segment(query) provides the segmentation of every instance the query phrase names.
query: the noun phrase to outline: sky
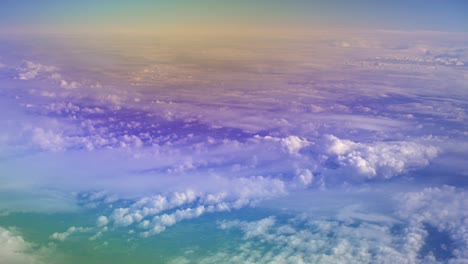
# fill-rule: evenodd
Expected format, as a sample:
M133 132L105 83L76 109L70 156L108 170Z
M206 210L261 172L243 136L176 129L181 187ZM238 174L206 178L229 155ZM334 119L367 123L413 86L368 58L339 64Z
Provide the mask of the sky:
M468 262L468 235L465 228L468 217L468 37L465 1L90 1L4 1L0 1L0 262L9 264L242 263L347 263L455 264Z
M178 0L174 1L149 1L145 0L129 1L93 1L89 0L79 1L61 1L51 0L39 1L23 0L19 1L3 0L0 12L0 27L3 31L48 32L59 33L109 31L133 33L152 33L189 32L201 33L214 32L218 33L227 31L237 33L250 30L272 33L277 31L302 33L311 30L350 29L434 30L439 31L468 31L466 15L468 8L466 1L442 1L438 0L422 1L371 1L363 0L341 1L304 1L300 0L286 1L213 1L209 0L195 1Z

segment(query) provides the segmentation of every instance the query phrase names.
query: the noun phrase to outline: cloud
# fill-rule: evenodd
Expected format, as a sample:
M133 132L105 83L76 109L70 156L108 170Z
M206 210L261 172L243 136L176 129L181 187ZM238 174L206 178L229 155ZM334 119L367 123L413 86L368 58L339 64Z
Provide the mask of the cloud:
M44 129L40 128L36 128L33 130L32 141L33 143L38 145L41 148L47 150L53 151L57 151L64 150L65 146L65 140L62 135L54 133L53 131L49 130L45 131Z
M404 263L412 264L423 263L465 263L468 259L466 254L468 247L466 232L466 217L467 195L464 189L448 186L424 188L413 186L417 190L404 191L400 183L392 188L387 187L382 191L372 190L369 197L365 195L367 188L358 188L353 191L336 190L337 194L329 194L332 198L339 194L348 193L334 201L327 198L327 192L318 192L316 197L296 197L301 200L326 197L319 202L321 206L308 205L310 212L300 209L284 215L271 216L252 221L238 220L226 220L218 222L218 227L228 233L233 241L237 241L237 233L229 230L240 230L242 241L232 247L223 247L219 250L195 260L199 263L217 263L221 262L232 263Z
M19 235L7 229L0 227L0 259L2 263L15 264L36 264L47 263L42 261L41 262L41 257L33 254L34 245L26 241Z
M91 232L92 230L92 228L82 227L77 227L73 226L69 228L66 231L61 233L57 232L54 233L49 237L51 240L64 241L70 236L73 234L78 233L82 233Z
M44 65L30 61L24 61L24 62L18 69L18 78L21 80L30 80L34 79L38 76L43 73L48 73L53 72L59 70L56 68L57 67Z
M223 221L219 223L219 227L224 230L235 229L240 229L243 235L244 242L238 248L231 251L219 252L201 259L199 263L214 263L218 262L235 263L378 263L413 263L406 260L405 255L400 253L395 249L390 228L376 224L366 223L348 223L331 220L305 220L293 219L288 223L278 222L273 216L256 221Z
M145 230L140 234L144 237L157 234L164 231L168 227L173 225L181 221L199 217L204 214L234 210L254 205L262 200L286 194L286 187L283 181L275 179L271 179L258 176L259 177L233 179L229 181L227 189L221 189L218 193L196 192L189 190L182 192L177 192L167 195L158 195L141 198L128 207L122 207L113 210L109 217L101 216L97 219L98 226L103 226L99 224L104 218L110 220L105 224L112 223L117 227L126 227L136 224L141 229ZM172 210L172 212L163 213L163 212Z
M60 87L64 88L65 89L75 89L79 87L80 85L79 83L74 81L68 82L65 80L61 80L60 83Z
M198 197L196 193L190 190L184 192L176 192L169 196L157 195L146 197L141 198L135 202L128 208L119 208L114 210L111 215L110 218L116 226L128 226L136 222L141 222L145 217L156 215L163 211L179 207L185 204L194 202Z
M99 216L96 221L96 223L97 227L101 227L106 226L109 222L108 218L105 216Z
M306 139L298 137L299 136L290 135L290 136L283 138L279 138L268 136L266 136L262 139L270 141L279 142L282 146L289 154L294 155L299 155L299 151L304 148L312 144ZM262 138L258 136L257 136L254 138Z
M308 169L304 169L302 170L298 170L296 173L296 181L299 182L300 185L304 186L308 186L312 184L314 180L314 176L312 172Z
M342 174L349 174L364 178L391 178L412 169L416 169L428 165L430 161L438 155L438 149L430 145L414 142L396 141L365 143L354 142L350 140L344 140L332 135L325 135L323 144L324 150L328 158L328 162L333 162L337 167L334 171L338 171Z
M440 187L424 188L424 190L406 193L397 197L396 200L400 205L398 209L398 215L411 223L411 229L415 234L414 242L424 243L423 239L430 235L427 230L427 225L435 228L441 233L446 232L454 242L454 248L449 249L452 253L454 257L449 263L463 263L463 261L468 261L468 234L466 230L468 215L466 208L468 208L468 194L466 190L457 188L453 186L442 186ZM440 241L440 243L447 243L447 241ZM421 232L424 236L418 236Z
M131 59L145 57L147 48L139 49L139 56L127 56L124 64L106 63L105 69L100 67L100 58L72 60L55 49L41 61L53 61L60 57L61 69L25 60L18 69L2 69L0 78L2 84L0 134L1 206L13 214L18 211L45 212L91 210L96 221L92 227L72 227L64 232L52 233L51 240L63 241L82 232L92 233L91 240L100 238L105 231L148 236L170 231L172 227L189 220L220 212L231 212L236 215L246 207L260 206L271 198L275 210L315 211L317 218L284 220L280 214L255 221L242 219L224 222L226 232L233 229L241 232L241 248L215 254L210 261L299 263L330 262L417 263L428 239L434 236L426 225L430 225L457 242L457 250L464 251L462 221L465 216L454 213L467 206L456 197L466 198L462 190L442 187L401 195L403 207L396 208L398 215L386 211L372 212L367 207L384 207L384 203L372 204L378 197L370 194L351 207L345 194L352 187L382 191L399 190L411 182L438 183L448 179L419 173L428 164L454 159L445 152L456 148L464 149L453 153L460 161L458 166L437 167L458 183L457 173L467 169L464 160L465 118L466 78L462 64L467 64L466 50L450 40L440 44L438 37L410 39L400 35L372 36L363 34L350 38L311 40L310 47L292 46L272 55L254 52L242 44L232 54L243 54L242 59L236 55L227 63L217 63L202 50L187 50L185 55L161 54L162 63L147 65L149 60ZM299 192L314 194L291 202L288 197ZM340 212L327 218L320 214L334 210ZM205 50L219 51L207 43ZM394 190L389 184L396 181L399 185ZM441 257L433 252L434 262ZM460 260L463 253L453 253ZM337 186L345 186L338 191L332 189ZM427 253L426 264L432 261Z
M32 81L40 77L45 77L42 79L48 79L52 80L57 83L59 87L64 89L71 90L79 88L82 85L76 81L68 81L64 79L61 74L56 71L60 70L54 66L50 66L30 61L24 61L22 65L17 69L17 79L22 80ZM43 96L55 98L57 94L49 91L42 91L39 93Z
M175 224L178 222L185 220L199 217L205 213L205 206L198 206L194 208L180 209L170 214L162 214L164 215L154 217L150 224L150 228L149 231L145 231L140 234L145 237L158 234L164 231L166 228Z
M269 231L275 224L275 217L268 217L255 222L232 221L224 221L219 224L219 228L224 229L231 229L235 227L239 227L243 232L246 239L250 239L252 238L266 235ZM290 228L291 232L296 232L291 228Z

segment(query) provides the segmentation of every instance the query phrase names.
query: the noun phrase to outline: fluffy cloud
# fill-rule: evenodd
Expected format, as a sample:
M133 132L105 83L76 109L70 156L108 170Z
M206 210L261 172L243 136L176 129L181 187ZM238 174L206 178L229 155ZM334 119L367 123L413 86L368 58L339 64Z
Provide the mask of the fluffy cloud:
M314 176L312 172L310 170L306 169L305 169L297 172L296 182L297 180L301 185L306 186L310 185L313 181L314 180Z
M164 231L168 227L173 225L180 221L195 218L200 216L205 213L205 206L198 206L194 208L189 208L180 210L176 210L174 213L168 214L162 214L164 215L154 217L150 225L149 231L142 232L142 236L145 237L152 235L158 234Z
M280 142L283 148L289 153L293 155L299 155L299 151L304 148L312 144L306 139L298 137L299 136L290 135L290 136L283 138L277 138L269 136L265 136L264 139L267 140L278 142ZM259 139L259 136L255 137Z
M39 74L44 73L49 73L53 72L57 70L57 68L52 66L42 65L42 64L29 61L26 61L19 67L18 72L18 78L21 80L31 80L36 78Z
M79 87L81 85L77 82L73 81L69 82L65 80L61 80L60 83L60 87L64 88L65 89L75 89Z
M38 264L43 263L38 256L31 254L33 248L32 244L26 241L20 236L9 230L0 227L0 259L2 263L15 264Z
M41 148L45 150L56 151L64 150L64 149L66 142L62 135L55 133L51 130L47 130L47 131L42 128L35 128L34 130L33 128L32 142L37 145Z
M266 235L269 231L275 224L275 217L268 217L255 222L233 221L225 221L220 223L219 226L222 229L230 229L236 227L240 228L244 232L245 238L249 239L252 238ZM292 228L290 232L295 232Z
M195 47L181 57L160 53L161 63L146 66L154 54L143 54L150 49L142 48L135 57L125 46L125 62L106 55L105 69L100 67L100 58L72 60L59 50L39 52L10 52L17 54L46 54L42 61L60 61L61 69L26 60L18 69L1 69L0 121L1 187L8 209L46 212L49 206L77 209L71 194L86 192L88 196L78 196L78 206L99 210L94 227L75 227L51 235L50 239L61 241L81 232L94 232L93 240L103 236L104 230L131 229L130 234L155 235L185 221L209 214L238 210L274 198L276 204L297 192L315 192L317 187L324 187L314 200L306 199L275 206L285 210L302 204L304 210L329 210L326 196L344 197L332 191L333 184L360 187L365 179L393 179L379 182L384 188L367 181L363 188L392 189L388 184L401 180L394 176L410 173L440 159L453 160L432 141L422 138L432 134L446 144L444 151L465 140L466 50L461 41L445 41L451 45L441 44L438 38L426 37L409 41L404 34L361 36L312 40L309 47L295 46L277 53L253 52L243 45L231 45L235 56L226 64L217 62ZM236 229L243 233L240 249L213 255L207 262L231 262L328 263L418 263L427 240L434 236L425 225L430 225L457 243L452 262L463 261L466 246L464 213L466 195L459 188L441 187L403 195L397 216L347 207L332 217L285 222L279 217L270 217L257 221L226 221L219 225L225 230ZM461 170L467 170L462 158L466 149L452 154L461 160ZM425 264L439 260L435 252L432 257L427 254ZM425 175L410 174L414 181L426 180ZM447 166L451 178L459 169ZM208 44L202 49L220 51ZM398 224L403 224L405 230L400 232ZM119 44L115 51L124 46L126 41ZM101 189L108 192L88 192Z
M393 202L384 206L390 206L393 213L381 215L382 208L373 208L372 203L361 203L369 198L362 197L362 201L357 198L356 193L347 196L349 200L345 202L341 196L340 203L348 203L349 206L333 208L333 202L329 201L312 213L302 213L293 217L286 216L268 217L255 221L232 220L219 222L218 227L222 230L240 230L243 242L234 247L228 247L196 261L200 263L217 263L221 262L232 263L405 263L409 264L464 263L468 260L468 240L466 236L467 202L466 190L450 186L443 186L405 192L375 193L371 195L382 205L382 198L388 196ZM235 233L229 233L236 239ZM366 192L363 188L358 193Z
M448 233L450 237L454 242L454 249L447 249L452 251L454 258L449 261L449 263L462 263L468 260L468 234L466 229L468 222L468 213L466 209L468 206L468 194L465 190L450 186L444 186L440 187L426 188L420 191L405 193L396 199L400 204L398 214L403 218L410 222L410 228L414 233L414 243L424 243L423 239L430 235L426 230L428 225L434 227L440 232ZM440 241L440 243L447 243L447 241Z
M272 216L255 222L237 221L224 221L219 224L220 229L241 229L245 242L231 252L220 252L202 259L199 263L217 263L221 262L232 263L377 263L414 263L406 260L405 255L398 252L394 246L390 228L370 223L347 223L330 220L302 220L296 219L289 223L278 223Z
M247 206L254 205L262 200L286 194L286 188L285 183L277 179L271 179L258 176L259 177L232 179L228 185L231 188L225 190L221 190L217 193L197 193L191 190L183 192L177 192L167 195L158 195L141 198L128 207L114 209L111 215L107 219L117 227L126 227L138 223L138 227L144 230L141 234L144 236L155 235L165 230L166 228L184 220L199 217L206 213L210 213L234 210ZM100 216L97 221L99 227L101 220L106 216ZM161 213L172 209L176 209L168 213Z
M332 135L326 135L324 138L324 149L329 158L328 162L333 162L341 173L355 175L366 178L390 178L403 173L409 170L419 168L428 165L430 161L436 157L438 153L438 149L433 146L421 143L400 141L365 143L354 142L350 140L344 140Z
M61 241L65 241L67 238L73 234L78 233L84 233L92 231L92 229L91 228L81 227L77 227L73 226L69 228L66 231L61 233L57 232L53 233L49 238L53 240Z
M99 227L101 227L106 226L109 222L108 218L105 216L99 216L96 221L96 225Z
M185 204L194 202L199 196L194 192L190 190L184 192L176 192L169 196L158 195L147 197L141 198L134 203L128 208L119 208L114 210L110 217L113 221L116 226L128 226L136 222L137 223L141 222L145 217L156 215L163 211L179 207Z
M61 74L57 72L58 68L57 67L45 65L38 63L30 61L24 61L22 65L17 69L18 79L23 80L31 81L40 77L42 77L52 80L58 84L56 85L64 89L75 89L80 87L82 85L78 82L74 81L68 81L64 79ZM48 97L56 97L56 94L48 91L42 91L41 95Z

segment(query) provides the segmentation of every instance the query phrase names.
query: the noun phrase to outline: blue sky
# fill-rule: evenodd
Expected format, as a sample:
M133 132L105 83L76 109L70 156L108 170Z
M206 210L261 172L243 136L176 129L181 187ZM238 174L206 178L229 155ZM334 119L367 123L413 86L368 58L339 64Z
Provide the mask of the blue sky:
M153 30L160 27L185 26L195 25L207 30L220 24L228 24L234 28L255 27L261 28L276 27L294 27L305 31L311 28L325 30L332 28L415 30L452 31L468 31L468 21L466 17L468 5L465 1L439 1L435 0L425 1L370 1L366 0L340 1L225 1L147 1L143 0L133 1L89 1L57 1L53 0L37 1L24 0L16 1L7 0L1 2L0 17L0 29L12 31L43 31L52 30L68 33L78 29L84 31L117 29L121 28Z

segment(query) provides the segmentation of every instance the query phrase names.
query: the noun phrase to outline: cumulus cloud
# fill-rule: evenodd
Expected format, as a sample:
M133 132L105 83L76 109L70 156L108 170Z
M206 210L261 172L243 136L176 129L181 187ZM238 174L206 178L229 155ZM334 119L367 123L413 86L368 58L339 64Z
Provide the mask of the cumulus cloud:
M21 66L17 69L18 79L23 80L31 81L40 77L42 77L52 80L57 83L58 86L64 89L77 89L82 85L76 81L68 81L63 78L62 74L56 72L60 69L56 68L58 67L45 65L36 62L28 61L24 61ZM42 90L41 95L49 97L56 97L55 93L48 92Z
M142 236L144 237L161 233L168 227L173 225L180 221L195 218L200 216L205 213L205 206L196 206L198 207L177 210L173 213L169 214L162 214L164 215L154 217L151 223L150 222L150 227L149 231L142 232Z
M109 222L108 218L105 216L99 216L96 221L96 225L99 227L101 227L106 226Z
M18 78L21 80L31 80L36 78L39 74L44 73L48 73L56 71L57 69L56 67L52 66L43 65L39 63L37 63L30 61L24 61L24 62L18 69Z
M60 83L60 87L64 88L65 89L75 89L79 87L81 85L78 82L74 81L69 82L65 80L61 80Z
M350 140L341 139L332 135L326 135L324 138L324 149L329 158L328 162L333 162L337 166L339 171L344 174L352 174L366 178L390 178L401 174L409 170L419 168L428 165L430 161L436 157L438 153L438 149L436 147L426 144L414 142L398 141L367 143L354 142Z
M167 195L158 195L141 198L128 207L115 209L107 219L117 227L126 227L135 224L140 228L144 230L140 235L145 236L158 234L167 228L181 221L199 217L206 213L210 213L234 210L253 205L263 200L285 194L287 189L283 181L276 179L271 179L258 176L259 177L232 179L229 184L229 189L221 190L217 193L197 192L190 190L183 192L177 192ZM99 226L103 221L105 216L100 216L97 221ZM172 212L164 213L162 212L174 209Z
M425 47L413 47L415 42L403 40L401 34L375 40L367 35L313 42L314 50L336 49L313 56L301 56L313 50L292 48L299 57L287 52L265 56L248 51L241 61L233 57L228 69L211 64L213 60L199 51L186 55L198 58L186 64L162 53L165 63L148 65L129 56L125 64L108 64L106 69L96 69L95 60L67 61L56 49L50 55L61 56L61 69L25 60L19 68L2 70L0 151L2 155L0 185L9 209L48 212L44 207L98 209L93 227L71 227L64 232L52 233L50 240L62 241L80 233L93 233L91 240L99 239L106 230L132 229L126 233L147 236L159 234L182 222L209 214L238 210L274 198L275 210L287 210L302 203L302 211L316 209L330 210L325 196L339 196L329 189L334 185L361 186L363 180L372 179L393 180L377 182L384 185L400 180L395 177L422 168L445 154L438 150L441 146L423 138L431 133L445 143L451 137L452 146L465 139L466 78L463 67L466 63L466 49L440 47L438 40L417 40ZM336 263L417 263L431 232L425 225L430 225L458 242L452 263L464 258L464 215L455 213L466 208L464 191L443 187L403 195L397 217L387 212L374 213L349 205L331 218L283 221L280 217L269 217L256 221L224 221L219 226L224 230L236 229L242 232L242 247L213 255L200 262L223 262ZM291 203L279 203L292 193L315 191L326 185L314 199L304 199ZM424 264L439 260L435 252L433 258L427 255ZM373 181L366 181L365 188L376 188ZM411 174L416 182L426 176ZM200 93L199 86L205 89L217 93ZM464 150L455 153L459 158L466 154ZM59 201L67 204L58 206L49 201ZM405 230L400 232L397 225L404 223ZM443 208L443 200L451 204ZM77 192L77 202L71 198ZM459 171L450 167L451 174ZM338 54L332 60L329 54ZM53 57L42 61L55 61ZM260 81L258 68L262 68Z
M444 186L397 192L387 190L383 193L373 193L371 197L379 201L380 206L390 206L392 213L382 214L383 208L373 206L368 197L359 197L366 189L358 189L357 193L348 193L345 200L339 199L341 205L334 208L334 202L327 199L321 202L322 206L309 213L304 213L302 209L293 216L272 216L253 221L233 220L218 221L218 227L222 230L241 230L243 242L234 247L225 247L196 261L200 263L217 263L221 262L232 263L406 263L410 264L463 263L467 261L468 240L466 236L466 217L467 195L465 190L451 186ZM381 203L388 198L390 203ZM435 234L433 228L437 230Z
M161 195L157 195L146 197L141 198L134 203L128 208L119 208L114 210L110 217L113 221L116 226L128 226L136 222L137 223L141 221L146 217L159 214L160 212L182 206L182 205L193 202L199 197L195 192L189 190L185 192L176 192L171 195L167 196Z
M52 240L63 241L65 241L67 238L76 233L84 233L92 231L92 228L82 227L77 227L73 226L69 228L66 231L61 233L57 232L53 233L49 238Z
M413 260L408 260L393 244L397 241L392 238L391 230L389 227L371 223L348 223L331 220L317 220L311 219L307 220L293 219L291 221L279 223L273 216L259 220L251 222L243 221L223 221L219 223L219 227L224 230L235 229L240 229L243 235L244 243L232 251L219 252L202 259L199 263L215 263L219 262L234 263L414 263Z
M299 155L299 151L304 148L312 144L306 139L298 137L299 136L290 135L290 136L283 138L278 138L269 136L265 136L264 139L268 141L280 142L281 146L289 153L293 155ZM258 136L256 136L256 138L261 138Z
M295 180L301 185L299 186L308 186L312 184L314 180L314 176L312 172L308 169L302 169L304 170L299 170L296 172L296 176Z
M414 234L414 243L418 243L423 244L428 235L426 224L435 228L440 232L446 232L455 243L454 248L450 249L454 257L447 263L462 263L468 260L468 234L465 229L468 223L468 213L466 209L468 206L468 194L465 190L450 186L426 188L420 191L405 193L395 198L400 204L398 211L399 216L410 222L410 229ZM447 241L440 241L440 243L447 243Z
M58 134L51 130L47 130L47 131L42 128L35 128L34 130L33 128L32 142L37 145L41 148L45 150L55 151L59 151L64 149L66 142L62 135Z
M26 241L19 235L7 229L0 227L0 259L2 263L15 264L37 264L44 263L39 256L32 254L34 246L30 243Z
M235 221L224 221L219 224L219 228L224 229L230 229L236 227L240 228L244 232L245 238L249 239L250 238L262 236L266 235L269 231L275 224L275 217L268 217L255 222ZM294 230L292 229L294 233Z

